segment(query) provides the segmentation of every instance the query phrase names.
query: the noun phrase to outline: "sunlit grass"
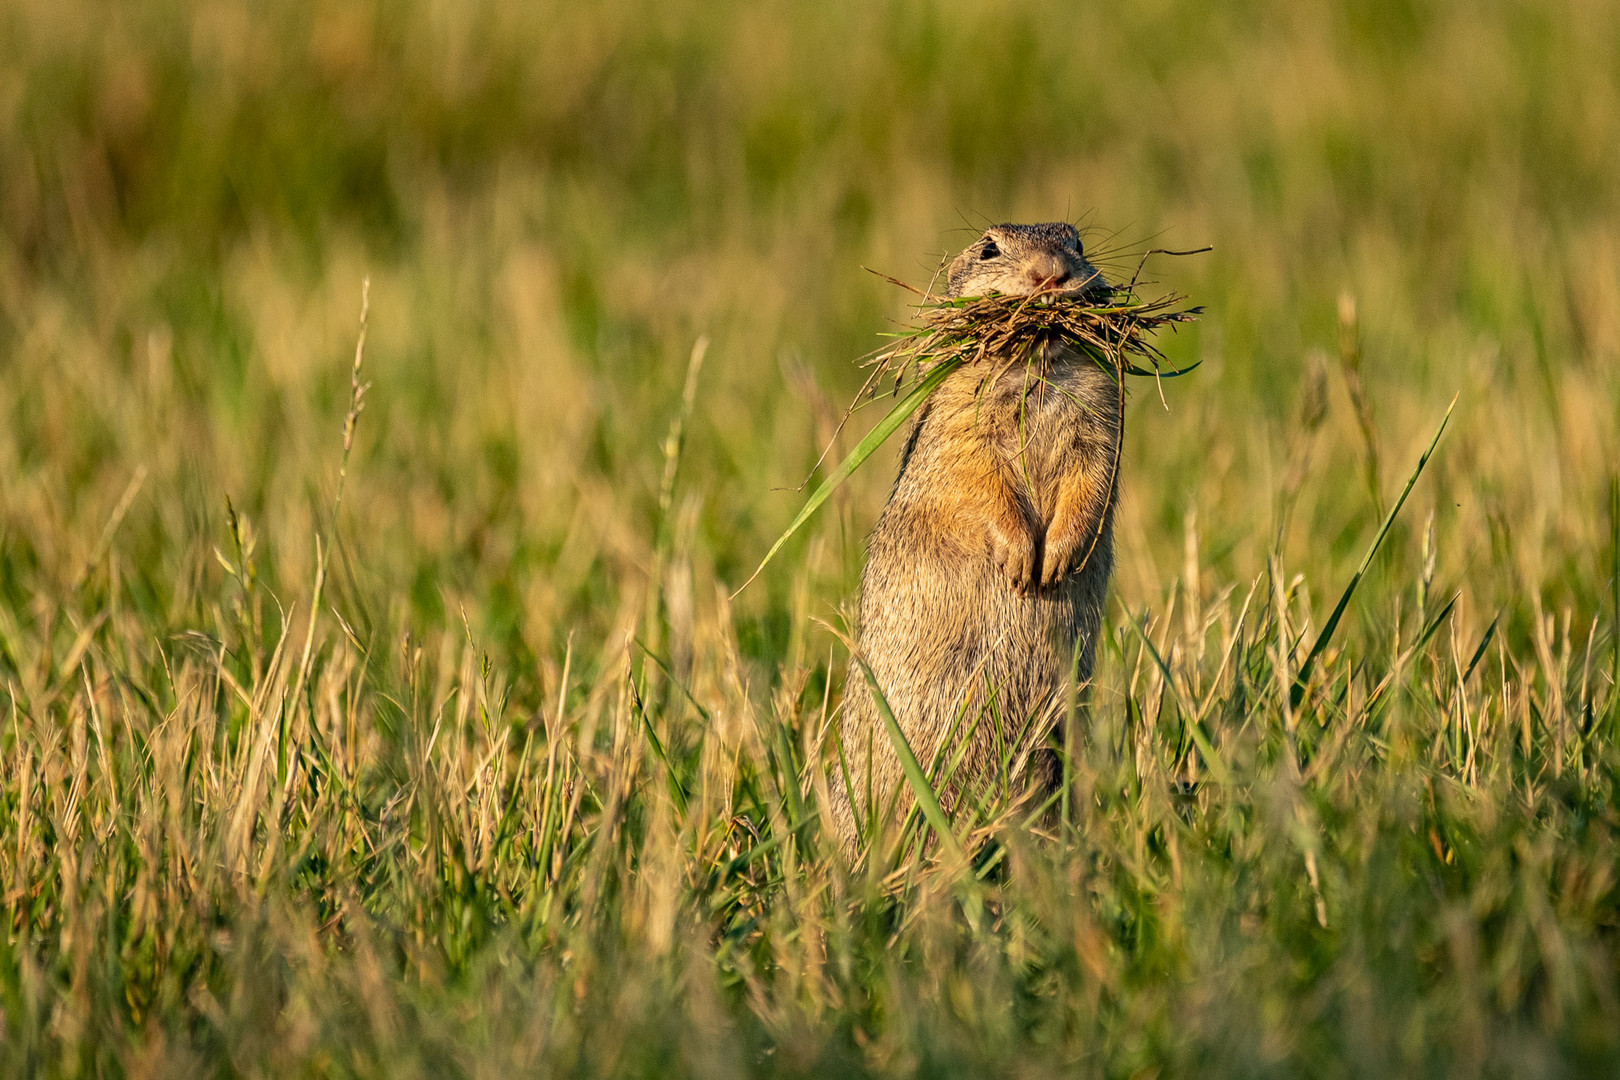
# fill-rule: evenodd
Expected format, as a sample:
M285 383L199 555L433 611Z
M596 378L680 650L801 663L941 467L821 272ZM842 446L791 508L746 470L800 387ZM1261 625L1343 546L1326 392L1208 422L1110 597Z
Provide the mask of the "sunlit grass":
M653 5L20 3L0 11L0 1072L47 1075L1434 1075L1601 1074L1620 1056L1616 738L1620 724L1620 201L1617 15L1607 4L1070 7ZM884 408L837 423L908 298L860 267L920 281L987 220L1079 218L1089 256L1117 281L1153 246L1215 250L1162 263L1154 286L1204 306L1201 320L1159 340L1179 377L1129 405L1114 590L1089 708L1066 734L1068 784L1053 815L994 785L953 810L958 858L918 812L847 860L825 824L846 622L867 532L893 476L884 452L841 487L745 592L732 596L805 500ZM1455 395L1446 433L1381 541L1373 541Z

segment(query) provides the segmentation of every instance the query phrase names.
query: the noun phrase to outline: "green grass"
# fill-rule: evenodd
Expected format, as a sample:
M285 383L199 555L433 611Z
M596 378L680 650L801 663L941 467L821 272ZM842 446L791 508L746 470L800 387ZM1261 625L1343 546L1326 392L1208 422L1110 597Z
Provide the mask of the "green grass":
M1620 12L1605 3L1145 4L568 4L14 0L0 16L0 1073L43 1076L994 1075L1601 1076L1620 1067L1620 497ZM985 221L1080 218L1090 254L1117 277L1148 246L1215 250L1155 265L1161 286L1205 307L1203 319L1161 339L1172 367L1202 366L1129 405L1115 587L1089 710L1074 728L1055 834L1040 836L998 788L949 823L971 858L935 857L918 814L850 867L827 830L828 717L843 693L842 627L894 460L887 448L842 486L746 591L729 600L815 486L889 405L859 412L819 471L815 464L906 297L861 266L918 281ZM1450 426L1374 556L1362 561L1454 396ZM364 406L346 446L363 279L370 278Z

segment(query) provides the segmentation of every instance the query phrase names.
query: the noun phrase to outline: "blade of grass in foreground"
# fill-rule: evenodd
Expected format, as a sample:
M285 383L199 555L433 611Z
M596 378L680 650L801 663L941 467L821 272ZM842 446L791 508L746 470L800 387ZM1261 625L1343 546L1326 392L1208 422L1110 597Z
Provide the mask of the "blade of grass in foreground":
M1202 727L1199 715L1176 682L1166 662L1160 654L1143 627L1128 612L1126 622L1134 629L1161 673L1166 684L1175 696L1184 716L1189 734L1204 760L1206 769L1218 783L1230 785L1231 774Z
M925 819L939 837L942 846L951 859L960 859L964 853L938 800L937 796L910 747L878 685L872 670L857 653L855 657L871 690L880 716L900 762L903 774L919 804Z
M921 405L939 384L964 361L952 358L939 364L914 386L912 390L885 415L815 490L785 532L777 539L748 579L732 595L733 599L750 584L785 544L844 481L880 447Z
M1611 586L1613 591L1611 644L1612 654L1612 676L1614 685L1620 688L1620 475L1614 475L1610 480L1611 574Z
M640 691L636 685L633 672L628 672L627 676L634 709L641 721L652 751L664 769L669 792L680 814L684 817L688 807L688 797L646 710Z
M1400 495L1385 517L1380 528L1339 600L1300 668L1290 693L1290 706L1297 708L1302 700L1314 663L1330 643L1341 618L1362 578L1376 555L1406 500L1434 451L1446 427L1457 400L1455 395L1433 437L1408 478Z

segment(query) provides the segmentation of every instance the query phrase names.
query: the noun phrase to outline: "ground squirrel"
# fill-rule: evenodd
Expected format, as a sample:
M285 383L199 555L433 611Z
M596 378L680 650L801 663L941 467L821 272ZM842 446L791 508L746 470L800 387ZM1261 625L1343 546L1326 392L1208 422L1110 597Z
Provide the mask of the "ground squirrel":
M895 486L870 538L860 594L857 644L918 759L927 769L953 725L957 730L945 760L968 738L961 764L941 795L947 809L1010 762L1012 782L1056 790L1061 770L1051 737L1063 713L1071 664L1082 683L1089 678L1113 558L1112 523L1123 416L1117 375L1068 346L1050 345L1044 374L990 356L956 371L940 385L914 421L905 442ZM1041 292L1105 293L1109 286L1085 257L1077 230L1066 223L994 226L951 261L945 272L950 297ZM870 796L883 809L900 781L899 764L860 667L851 662L839 728L849 779L835 766L833 817L847 847L853 850L858 820L865 820Z

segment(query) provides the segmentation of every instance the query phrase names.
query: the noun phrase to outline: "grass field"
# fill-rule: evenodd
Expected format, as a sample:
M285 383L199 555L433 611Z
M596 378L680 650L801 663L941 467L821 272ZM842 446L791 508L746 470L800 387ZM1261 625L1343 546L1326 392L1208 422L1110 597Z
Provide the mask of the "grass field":
M594 3L8 0L0 10L0 1064L5 1076L1589 1076L1620 1070L1620 7L1599 0L1151 3ZM1187 377L1136 387L1128 415L1113 606L1054 835L1039 835L996 793L952 825L977 862L890 832L851 867L823 827L827 717L840 698L862 544L893 478L892 447L859 473L748 590L728 600L805 499L800 491L906 296L862 266L918 282L988 221L1067 218L1115 276L1150 247L1214 249L1147 265L1207 313L1162 344ZM1448 427L1333 632L1322 631L1455 397ZM880 412L864 408L836 441L845 452Z

